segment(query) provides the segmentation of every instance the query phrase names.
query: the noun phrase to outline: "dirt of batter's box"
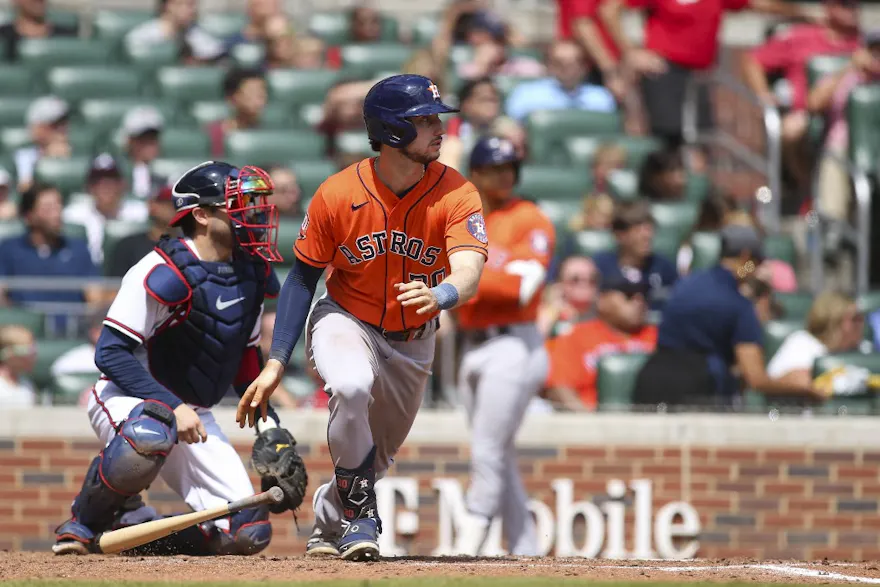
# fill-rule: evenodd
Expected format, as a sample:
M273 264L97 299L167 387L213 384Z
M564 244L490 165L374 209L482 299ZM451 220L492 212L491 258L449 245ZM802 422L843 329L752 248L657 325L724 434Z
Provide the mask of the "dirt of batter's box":
M875 563L858 563L730 560L712 561L617 561L607 560L507 557L503 558L419 557L392 558L373 563L351 563L335 559L266 556L248 557L134 557L101 555L79 556L55 556L49 553L25 552L0 552L0 581L18 579L87 579L117 582L132 581L309 581L335 579L371 579L419 577L503 576L575 578L603 580L705 582L824 583L854 583L860 578L872 578L871 583L880 582L880 569Z

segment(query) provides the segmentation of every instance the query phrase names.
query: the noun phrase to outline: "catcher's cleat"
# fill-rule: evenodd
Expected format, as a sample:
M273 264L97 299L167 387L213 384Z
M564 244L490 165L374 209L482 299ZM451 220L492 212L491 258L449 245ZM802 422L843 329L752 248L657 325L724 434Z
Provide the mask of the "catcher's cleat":
M82 555L97 552L94 533L87 527L72 519L65 522L55 530L56 536L56 541L52 548L53 553L57 555L73 554Z
M315 527L306 545L306 554L310 556L317 556L338 557L340 554L337 544L340 537L335 537L324 534L319 528Z

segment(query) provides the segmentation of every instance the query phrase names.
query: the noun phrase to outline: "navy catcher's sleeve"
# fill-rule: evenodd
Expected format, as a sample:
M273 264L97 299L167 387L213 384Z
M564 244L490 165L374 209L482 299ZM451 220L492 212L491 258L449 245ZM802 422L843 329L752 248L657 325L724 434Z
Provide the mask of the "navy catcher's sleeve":
M287 365L294 348L303 331L313 297L324 269L307 264L297 258L281 289L277 305L276 316L272 345L269 358L280 361L283 365Z
M143 399L152 399L163 403L174 409L183 403L179 398L164 387L152 377L145 367L134 357L133 352L140 343L116 330L105 326L102 331L96 346L95 363L100 371L123 391L129 395Z

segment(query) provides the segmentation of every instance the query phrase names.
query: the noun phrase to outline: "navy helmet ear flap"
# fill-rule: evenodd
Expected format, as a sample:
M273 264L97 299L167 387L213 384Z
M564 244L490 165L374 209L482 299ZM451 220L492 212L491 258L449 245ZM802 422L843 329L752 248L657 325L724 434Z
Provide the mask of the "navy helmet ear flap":
M375 140L394 148L403 148L412 142L416 137L417 131L412 122L404 118L399 120L399 124L395 124L387 119L372 117L365 117L365 122L368 132L368 136L371 140Z

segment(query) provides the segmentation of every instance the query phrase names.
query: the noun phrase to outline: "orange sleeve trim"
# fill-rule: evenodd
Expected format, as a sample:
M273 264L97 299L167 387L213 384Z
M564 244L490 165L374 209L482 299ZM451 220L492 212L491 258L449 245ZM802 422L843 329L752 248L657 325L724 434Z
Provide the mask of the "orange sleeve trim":
M331 263L332 259L329 261L321 261L313 259L302 252L299 248L295 246L294 249L295 254L303 261L308 263L316 267L325 267Z
M447 257L452 252L458 249L463 249L463 248L475 250L481 252L484 256L488 257L487 248L475 245L465 244L461 245L457 245L447 250Z

